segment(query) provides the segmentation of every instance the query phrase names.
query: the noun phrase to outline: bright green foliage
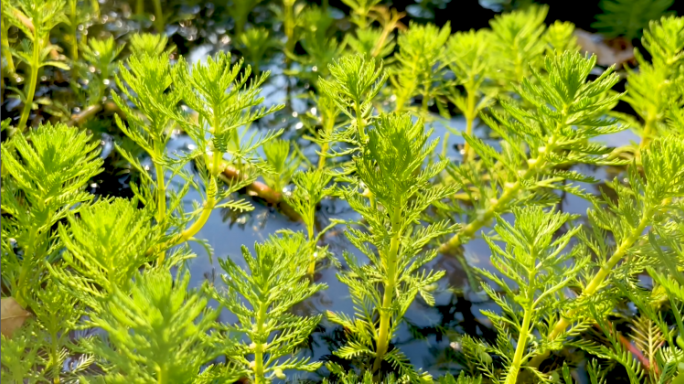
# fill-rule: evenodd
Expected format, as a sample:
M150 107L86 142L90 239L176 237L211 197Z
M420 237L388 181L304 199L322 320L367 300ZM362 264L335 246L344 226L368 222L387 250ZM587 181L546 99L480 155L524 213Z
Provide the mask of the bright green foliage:
M234 345L233 336L227 335L222 353L228 356L243 371L247 372L251 382L261 384L269 382L274 378L285 379L284 370L316 371L322 363L310 363L308 358L302 358L294 356L320 321L321 316L303 317L291 313L292 307L327 287L323 284L313 284L307 279L308 263L308 251L304 237L298 233L287 233L279 237L273 237L263 244L255 244L255 257L244 246L242 251L248 270L242 269L230 259L220 259L219 262L225 273L222 278L228 288L227 292L215 291L214 298L238 317L238 325L226 327L229 332L238 332L247 336L248 340ZM243 300L250 305L243 304Z
M88 99L88 104L100 103L105 95L105 91L112 75L116 73L117 68L115 61L117 57L123 49L125 45L117 45L115 39L111 37L103 40L95 39L88 39L88 45L81 47L84 60L95 68L95 73L88 70L82 72L89 78Z
M494 38L492 40L492 55L495 59L492 65L496 75L496 79L500 87L506 90L510 90L512 86L522 83L523 79L528 78L531 74L531 70L541 58L545 48L543 37L545 29L544 20L548 12L548 7L535 5L522 10L496 16L490 23Z
M240 49L247 63L254 67L254 71L257 75L262 64L266 63L268 50L278 46L278 42L270 33L266 28L250 28L240 36L240 42L242 45Z
M90 366L93 361L92 356L82 356L65 367L65 362L76 348L71 339L70 332L77 329L79 320L85 313L82 307L73 301L68 293L53 283L48 274L41 278L41 289L31 292L31 307L35 315L30 318L10 337L2 336L2 379L14 383L24 383L27 378L31 383L40 382L69 382ZM12 315L3 312L3 316Z
M328 5L313 6L294 0L261 6L258 1L232 1L226 7L236 26L228 34L256 71L223 52L191 65L175 55L166 35L132 34L126 51L118 36L77 45L77 36L93 36L88 22L79 33L89 2L74 0L13 1L3 5L3 65L11 83L25 77L24 108L17 128L3 120L2 183L3 382L81 382L200 383L293 381L290 371L318 371L322 364L300 355L300 351L317 345L320 314L298 315L326 286L314 283L323 257L338 265L323 236L341 220L320 218L319 204L328 197L342 197L361 218L346 225L347 239L365 255L362 262L349 253L339 279L348 286L355 314L328 313L343 344L326 365L333 381L350 384L435 382L401 352L397 335L405 320L411 332L417 330L407 312L416 299L432 306L441 276L437 251L452 252L498 220L494 232L482 234L492 251L492 268L479 271L492 302L485 313L494 328L476 324L482 332L458 337L443 355L456 352L461 375L437 378L439 384L467 384L496 383L574 383L577 349L598 358L585 365L591 384L608 383L618 369L636 383L684 383L684 145L684 20L669 16L650 23L641 40L651 59L636 54L638 68L627 70L626 100L637 113L634 119L612 111L621 96L612 90L619 78L611 68L601 73L595 59L580 55L572 23L544 24L547 7L532 6L494 18L490 30L450 33L450 27L400 23L404 14L376 0L345 0L353 15L340 19ZM220 261L227 291L218 286L191 290L184 260L195 256L186 242L196 240L211 253L209 242L195 238L216 208L248 211L252 204L232 196L243 187L258 194L267 188L302 220L302 234L286 230L244 254L246 269L229 259ZM102 166L98 146L87 134L58 123L22 134L34 103L42 107L38 119L66 120L74 107L84 110L68 122L76 125L99 111L114 112L124 139L113 136L123 160L113 157L141 180L131 185L135 199L94 197L84 190ZM437 119L429 110L435 104L448 125L447 100L463 113L466 123L462 162L447 165L449 140L445 139L441 158L425 124ZM285 54L281 77L273 84L291 96L304 86L311 91L273 121L261 120L282 106L264 107L261 87L270 79L257 66L277 63ZM66 74L76 95L65 103L50 93L32 103L42 65L67 70L58 53L67 51L75 70ZM593 203L581 226L553 207L567 191ZM599 142L629 126L642 135L641 144L613 150ZM582 172L618 172L619 178L601 185L599 197L583 191L578 184L597 181ZM660 12L672 1L656 0L648 10L632 6L630 26ZM282 130L254 130L252 124L301 127L289 141L277 139ZM166 145L179 133L193 141L172 154ZM314 166L298 148L314 143L319 162ZM168 18L155 0L155 28L162 31ZM268 11L277 19L271 30L254 27ZM235 324L218 322L218 312L228 310L239 319ZM107 102L109 78L116 77L114 108ZM481 286L461 257L472 289ZM647 2L603 1L607 8ZM99 127L111 134L107 118L98 115ZM475 124L485 126L486 138L475 137ZM50 33L61 22L68 24L64 34ZM248 185L261 177L270 188ZM198 201L188 201L191 188L199 193ZM437 249L436 243L449 235L452 239ZM541 364L556 350L553 364ZM81 333L102 331L94 337Z
M497 239L506 243L505 249L498 245L492 237L484 237L492 251L491 262L499 273L495 274L485 269L479 270L483 275L495 283L504 293L500 293L489 285L484 285L485 291L501 308L501 314L490 311L484 311L499 333L496 344L483 348L504 358L505 374L501 375L496 374L493 365L484 363L484 373L495 382L503 381L508 384L515 384L521 369L537 352L536 346L544 344L544 340L538 340L536 328L543 320L563 309L564 302L561 291L574 284L576 276L589 262L588 255L582 255L581 247L567 248L573 237L582 227L578 225L556 238L556 233L573 218L568 214L553 212L546 212L539 207L514 209L515 224L513 225L500 218L496 227Z
M272 168L269 172L263 175L266 184L277 192L283 192L285 187L290 184L293 175L296 171L300 163L300 159L296 155L290 153L290 142L285 140L277 139L267 142L262 146L266 163Z
M129 44L132 56L139 56L148 55L152 57L157 57L170 54L176 47L172 45L168 47L168 37L163 34L136 33L132 35Z
M25 83L23 91L13 88L24 105L18 127L23 130L26 126L30 112L33 107L34 99L39 73L42 67L51 66L63 69L70 69L67 65L62 62L52 60L48 60L48 56L53 49L58 48L51 44L49 36L52 29L65 20L63 12L65 0L16 0L13 2L5 3L3 9L3 16L14 26L21 30L26 39L22 41L18 50L13 50L13 54L20 63L24 63L28 68L28 79ZM23 14L32 21L33 27L32 29L18 19L15 13L15 9Z
M203 365L216 356L211 334L207 334L218 316L218 311L207 308L207 299L201 292L187 292L190 275L186 274L175 281L167 270L148 270L137 276L129 291L116 290L104 303L105 309L93 318L93 324L107 332L107 339L91 340L86 348L101 359L100 363L105 372L101 381L109 383L193 383Z
M451 374L447 374L447 375L438 379L438 384L481 384L483 379L479 376L474 378L465 375L462 371L455 379Z
M643 124L628 118L628 122L642 137L642 149L652 138L671 130L666 121L668 111L680 109L684 106L684 92L678 85L684 78L684 17L665 17L658 21L651 22L642 39L644 46L653 58L652 63L645 60L643 56L636 51L636 57L639 64L639 70L629 70L626 88L627 93L625 99L639 116L643 119ZM680 127L674 126L675 130L682 132Z
M345 42L350 47L353 52L369 57L370 56L381 58L385 58L393 52L396 45L394 35L386 33L383 29L370 27L365 29L358 29L355 31L355 35L347 34Z
M669 347L664 349L660 344L655 349L659 355L655 356L662 369L664 377L675 376L680 380L684 378L684 316L681 315L684 311L684 249L682 245L684 238L684 226L681 221L677 225L658 229L659 240L654 236L650 236L651 244L657 253L660 262L653 268L648 268L649 275L661 286L667 295L676 324L674 331L670 331L670 326L660 317L651 312L647 319L654 319L662 338L667 340ZM665 237L663 232L670 235ZM646 299L641 303L648 303ZM643 304L639 307L647 307ZM641 338L649 340L651 338Z
M547 44L547 51L554 52L559 54L565 51L579 51L579 46L577 43L577 39L573 34L575 29L574 25L569 22L556 21L554 24L550 25L546 31L543 38Z
M300 44L306 53L306 56L301 56L289 55L305 67L305 70L299 72L297 75L310 81L315 84L319 76L324 78L328 76L328 67L343 51L344 45L339 43L332 33L332 27L334 20L326 9L312 5L308 7L301 13L299 21L302 29Z
M121 63L116 81L123 94L132 102L140 113L136 113L122 97L113 92L112 96L117 105L126 115L127 124L117 117L117 125L128 137L149 154L155 164L162 164L164 160L169 161L164 151L170 136L169 125L171 118L162 111L160 107L172 109L180 100L180 94L169 89L172 82L169 59L167 55L154 55L143 54L129 57L127 67ZM139 170L143 175L147 175L139 161L120 149L124 156L130 157L129 162Z
M68 288L71 294L95 310L102 310L97 305L117 289L126 290L133 277L138 274L138 270L151 260L147 252L159 237L155 227L151 226L152 212L136 209L137 201L118 199L110 200L104 199L80 210L78 217L72 213L67 214L68 225L59 225L60 238L67 250L62 256L62 265L51 269L52 275Z
M312 136L306 136L306 138L320 147L320 149L317 153L319 156L317 168L321 170L326 168L329 162L328 158L330 150L333 153L338 151L337 144L333 138L336 133L337 123L340 113L339 107L331 96L323 94L314 99L317 106L315 110L312 110L303 115L302 122L310 132Z
M350 153L362 147L367 140L366 127L370 124L370 120L373 110L372 100L377 96L385 82L386 76L381 64L377 64L374 60L358 55L345 55L330 66L330 79L319 79L319 86L322 91L329 99L333 101L340 111L352 121L346 129L333 132L331 136L323 138L331 142L343 142L351 144L352 149L348 151L334 152L333 155L342 155Z
M40 346L35 343L35 335L36 323L32 321L28 321L11 339L2 335L1 349L2 375L2 380L14 384L23 383L27 382L31 384L36 383L42 378L39 372L34 371L34 367L38 365L41 360L39 354Z
M370 23L369 16L373 8L381 2L381 0L341 0L352 9L351 21L357 25L359 29L366 29Z
M676 209L684 194L684 144L679 140L659 140L653 142L650 149L642 154L643 176L634 165L628 171L628 187L616 180L609 185L617 194L617 202L606 196L588 214L591 232L581 232L580 240L597 256L596 266L583 273L578 280L582 292L577 299L564 304L564 311L548 318L549 327L547 336L550 350L562 348L566 337L575 335L592 322L614 308L616 297L610 294L609 285L626 282L641 272L658 257L648 245L648 235L644 232L648 227L669 228L677 222ZM614 241L609 244L606 231L611 231ZM623 261L629 257L629 262Z
M430 24L424 26L415 24L411 24L408 30L398 36L399 51L395 56L397 63L397 67L393 69L390 79L395 91L396 99L395 112L403 111L414 96L422 96L422 109L423 113L427 112L427 108L434 99L441 94L439 83L444 81L446 63L445 54L445 47L451 31L450 25L448 23L440 29Z
M182 223L199 213L195 222L174 238L173 243L178 244L192 238L205 224L214 208L229 208L241 211L251 210L251 205L243 200L236 201L229 199L230 195L256 178L254 171L265 170L255 156L256 149L279 135L282 131L271 131L260 137L245 137L249 125L254 121L282 108L282 104L268 108L258 107L264 99L259 96L261 91L259 87L268 76L268 71L249 81L251 70L249 66L243 70L241 61L231 65L230 55L222 52L202 63L194 63L191 69L182 57L173 70L174 87L182 97L183 102L199 115L196 120L186 118L177 110L166 110L195 142L198 147L186 159L196 159L201 170L200 176L206 189L203 206L191 214L181 216ZM219 188L219 176L226 166L222 159L227 152L229 156L229 164L237 168L243 177L224 188Z
M491 75L491 66L492 58L490 53L492 36L489 31L481 30L477 31L473 30L466 32L458 32L451 36L448 42L446 55L449 67L456 77L456 84L463 86L466 94L462 94L455 89L449 94L449 99L463 114L466 120L465 134L472 135L474 121L482 110L492 103L492 87L486 88L485 82ZM464 157L465 161L471 161L474 154L470 146L465 149Z
M469 186L463 190L475 204L469 224L442 246L443 252L453 248L472 236L499 213L510 211L512 207L533 204L549 205L555 203L559 198L548 189L563 190L582 195L580 188L565 184L568 181L590 181L594 180L573 171L558 170L559 166L581 163L590 164L605 164L611 162L603 156L610 152L610 148L588 140L598 136L620 131L625 129L604 115L617 103L619 95L609 94L610 89L619 79L610 69L592 81L586 81L596 61L596 57L586 58L578 53L567 52L557 56L547 56L545 63L545 74L534 71L532 79L525 79L517 90L523 101L535 108L529 110L512 101L501 101L502 111L491 111L494 118L485 118L486 123L502 138L500 153L480 139L464 134L466 141L480 157L480 164L467 163L449 168L449 173L459 185ZM500 168L488 181L481 177L481 172Z
M348 343L335 352L338 356L349 359L362 357L375 359L373 371L379 371L382 361L387 361L403 375L408 375L413 383L425 379L413 369L400 349L389 349L389 345L406 311L416 296L420 295L429 304L435 303L431 293L436 288L435 283L444 275L443 271L425 271L420 268L436 256L436 250L423 250L426 243L454 229L443 222L425 227L416 224L421 213L433 203L453 193L453 188L430 185L430 180L444 168L445 162L433 164L423 169L423 163L437 143L427 141L428 135L421 123L414 124L408 114L380 115L375 124L375 128L369 131L369 140L361 156L354 159L358 180L364 184L372 196L370 202L358 193L357 187L344 189L344 196L352 208L363 217L362 230L349 227L346 233L350 241L369 258L371 264L363 265L350 253L343 255L351 271L339 275L339 279L349 286L356 313L355 319L340 313L329 313L330 319L349 330Z
M254 121L283 107L281 105L257 108L264 100L259 95L261 86L268 76L268 71L249 81L251 69L248 65L243 71L241 60L231 66L229 53L220 52L214 58L209 57L205 63L197 62L190 68L182 57L174 68L174 84L179 90L185 104L199 114L198 122L187 122L183 119L178 119L202 151L210 144L205 137L209 132L214 159L218 159L227 151L232 161L237 164L250 161L255 149L275 136L278 132L268 134L256 142L250 140L245 143L237 129L248 126ZM220 170L211 168L213 173L220 172ZM208 131L204 125L208 125Z
M166 152L166 146L171 136L170 125L172 119L166 111L174 109L179 102L181 97L180 92L170 88L172 80L168 55L150 56L146 54L138 56L131 56L128 60L128 68L121 63L116 81L123 94L132 102L140 113L136 113L122 97L115 93L112 95L115 103L126 115L126 124L116 115L116 123L120 130L149 155L154 165L156 173L155 199L148 199L138 194L142 201L157 211L156 219L158 223L165 224L167 207L166 198L166 183L164 177L165 167L173 164L172 160ZM148 186L155 183L140 162L123 148L117 145L117 149L143 177L142 181L146 191Z
M592 27L597 29L601 33L609 37L613 37L622 36L630 40L638 38L642 30L648 25L650 20L655 20L660 18L673 4L675 0L601 0L599 6L604 12L597 15Z
M330 225L316 233L315 229L316 225L316 213L317 205L326 197L334 194L336 185L330 185L333 176L319 169L296 173L293 181L296 187L292 193L286 196L286 201L301 217L307 230L307 235L309 258L309 264L308 271L312 276L315 271L316 262L328 254L327 248L322 248L317 245L321 237L337 223L333 221Z
M17 135L2 144L3 167L8 177L3 177L2 208L10 217L3 217L2 234L3 249L2 258L2 268L3 283L9 287L13 295L22 306L27 306L29 293L38 287L44 262L55 258L53 226L67 215L68 211L78 205L92 199L92 195L83 190L89 179L100 172L102 162L99 158L98 144L92 142L89 135L61 124L53 126L48 124L25 136ZM22 252L22 257L18 257L13 248L13 240Z

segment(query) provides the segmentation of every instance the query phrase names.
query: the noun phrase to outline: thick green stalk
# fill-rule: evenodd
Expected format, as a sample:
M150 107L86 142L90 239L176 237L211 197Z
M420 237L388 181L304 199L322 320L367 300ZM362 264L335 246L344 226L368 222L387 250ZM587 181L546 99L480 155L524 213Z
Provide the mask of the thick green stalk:
M313 216L313 212L310 212L310 220L307 224L308 246L309 248L310 258L308 270L309 275L313 278L315 272L316 260L315 254L316 252L316 241L315 236Z
M159 370L157 379L157 383L160 384L166 384L168 381L168 374L167 369L163 366L159 368Z
M164 174L164 168L162 164L155 162L155 166L157 186L156 188L157 196L157 219L158 223L162 223L165 219L166 215L166 188Z
M643 128L642 138L639 147L640 151L637 152L637 156L641 156L639 152L645 150L651 140L651 136L653 133L653 128L656 118L650 113L645 120L644 129Z
M253 369L254 375L254 384L265 384L266 382L264 368L264 353L266 349L266 345L260 341L258 342L255 341L254 352L255 357ZM258 338L262 336L264 332L264 327L267 305L266 303L260 303L259 311L258 311L256 319L256 325Z
M429 98L430 87L428 83L425 87L424 91L422 97L423 95L421 106L421 110L423 115L427 115L428 110Z
M191 239L204 227L217 203L216 198L215 198L218 188L218 176L213 173L220 169L221 156L215 156L213 162L213 166L211 170L211 177L210 182L207 188L207 200L205 200L201 214L197 220L187 228L161 247L161 249L165 249L179 245ZM162 252L158 259L158 265L162 264L166 255ZM147 252L149 253L154 252L154 248Z
M386 279L384 289L382 307L380 310L380 318L378 336L376 343L376 357L373 367L373 372L378 372L388 348L390 339L389 331L392 314L389 309L392 305L395 298L395 292L397 280L397 272L398 254L402 236L401 225L401 211L395 209L392 219L392 230L394 234L390 242L390 248L385 258L382 259L386 268ZM400 208L403 205L399 204Z
M221 172L221 164L222 156L214 154L212 158L212 164L210 184L207 189L207 199L204 203L202 212L197 221L180 234L180 238L176 244L179 244L190 239L201 230L208 220L217 202L215 198L218 188L217 184L218 180L218 176Z
M510 369L506 378L505 384L516 384L518 375L523 363L523 358L530 332L530 325L534 308L526 308L522 324L513 360L511 363Z
M40 57L41 49L43 44L42 37L35 33L34 35L32 59L31 60L29 80L26 84L24 91L26 98L24 106L18 126L19 129L27 129L26 125L31 111L37 85L38 73L40 69Z
M327 152L329 147L329 144L326 140L321 146L320 154L319 158L318 167L316 167L320 170L324 169L326 165L327 156Z
M51 348L50 352L53 365L52 370L53 368L53 384L60 384L60 374L62 368L59 363L59 345L57 336L57 332L51 332Z
M366 142L365 126L366 124L364 119L362 115L361 107L357 101L355 101L354 106L358 136L359 136L359 140L362 144Z
M598 272L592 279L577 299L578 302L589 298L596 293L610 273L625 256L629 250L641 237L643 232L650 222L657 209L649 206L642 214L641 218L637 227L631 232L629 236L622 240L619 246L604 265L603 264ZM561 316L549 333L547 339L552 340L565 331L571 323L569 319L574 317L579 310L579 307L569 311ZM530 366L537 368L549 354L548 351L539 355L530 361Z

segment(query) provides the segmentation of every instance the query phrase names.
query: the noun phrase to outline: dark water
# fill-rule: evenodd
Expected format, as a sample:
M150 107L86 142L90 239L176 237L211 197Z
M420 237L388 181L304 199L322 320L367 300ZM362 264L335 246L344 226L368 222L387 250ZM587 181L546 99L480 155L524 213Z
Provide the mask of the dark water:
M436 306L430 308L418 298L407 314L407 324L402 328L394 341L417 368L423 368L436 376L457 367L448 334L472 334L488 338L494 337L487 320L479 311L483 309L496 310L495 305L480 292L475 292L470 288L469 277L472 268L489 268L489 250L483 240L475 239L464 247L464 257L467 267L457 257L441 255L431 262L430 268L444 270L448 273L441 283L441 290L436 296ZM242 244L252 250L255 242L261 242L280 229L304 230L302 224L294 222L263 202L244 195L239 197L251 200L255 209L247 214L216 210L197 237L208 241L214 249L213 261L209 258L203 247L193 243L192 250L198 255L186 264L192 276L192 285L199 286L207 280L221 287L221 270L216 260L220 258L230 258L241 266L245 266L241 253ZM191 16L188 21L170 24L166 29L172 40L191 62L203 59L217 50L232 49L230 41L226 42L227 31L232 27L230 20L216 16L221 8L217 6L201 5L187 2L172 8ZM274 73L263 89L266 105L285 103L289 95L289 108L250 129L265 129L276 126L287 128L285 136L294 140L301 136L295 117L314 107L293 96L307 92L306 84L292 82L288 88L286 76L282 75L283 56L275 54L270 66L261 69L271 69ZM299 314L318 314L328 310L352 314L353 310L347 287L336 279L337 268L324 264L316 275L315 281L328 284L328 288L295 308ZM116 129L109 120L100 120L98 124L103 125L103 154L107 159L108 169L96 182L92 191L99 194L131 195L127 185L131 178L119 166L116 152L112 150L112 141L118 140ZM92 37L104 33L120 37L143 26L149 27L150 21L135 21L124 3L115 2L110 6L103 6L103 23L90 28ZM464 120L458 116L450 120L432 122L433 137L446 141L447 155L456 162L459 158L458 146L464 142L460 136L447 133L464 129ZM313 336L310 347L313 360L328 358L340 336L340 330L325 320ZM324 224L331 219L356 220L360 217L341 200L326 200L322 204L316 218ZM353 252L361 261L365 257L348 243L343 233L344 228L338 227L326 234L322 242L341 260L342 251ZM584 214L588 207L587 201L569 195L564 197L561 207L564 211ZM179 131L169 144L168 150L172 153L186 150L195 143ZM610 146L622 146L637 138L631 132L625 132L601 139ZM61 83L42 88L39 94L56 97L69 93L68 86ZM602 168L578 167L581 171L592 174L599 179L613 178L613 174ZM19 112L13 101L4 101L3 116L16 116ZM314 148L299 140L303 145L303 151L315 161ZM187 206L193 201L202 201L195 190L187 195ZM220 321L231 323L237 321L233 315L224 311ZM482 23L484 27L492 12L485 9ZM598 192L595 185L585 185L588 191ZM453 31L461 28L452 24Z

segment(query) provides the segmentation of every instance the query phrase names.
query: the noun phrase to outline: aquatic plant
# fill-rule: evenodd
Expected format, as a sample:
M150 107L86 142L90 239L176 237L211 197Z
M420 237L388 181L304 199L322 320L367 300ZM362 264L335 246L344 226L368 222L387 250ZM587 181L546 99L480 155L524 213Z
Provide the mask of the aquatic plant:
M425 383L456 384L575 383L582 364L591 383L603 383L618 372L632 383L680 384L684 378L684 57L684 18L669 15L650 22L642 37L645 54L636 53L636 67L627 69L625 93L615 92L620 79L613 67L599 69L596 57L580 53L572 22L544 23L549 8L536 5L494 17L488 29L451 32L452 26L400 22L404 14L374 0L344 0L351 13L343 17L326 2L318 7L293 0L229 3L231 36L251 66L224 49L198 61L177 53L166 34L89 35L86 20L100 20L98 8L91 19L78 2L14 0L3 6L3 64L12 83L16 73L26 76L24 90L6 87L21 98L20 110L2 122L2 382L218 383L322 380L333 383ZM469 275L463 290L489 300L479 331L467 335L460 329L438 329L440 338L450 337L451 372L439 373L410 358L400 334L405 327L418 334L410 308L440 306L442 297L458 290L447 286L439 262L456 256ZM265 201L298 223L242 250L242 260L215 252L202 232L216 209L243 214ZM114 197L96 190L103 170L111 171L110 155L120 157L130 178L131 195ZM328 285L318 281L328 268L336 268L341 295L350 297L353 313L318 308ZM220 278L195 282L189 274L190 259L198 257L190 242L197 242L220 267ZM70 70L72 97L58 101L60 93L40 93L40 69L52 65L56 79ZM466 118L462 129L447 128L466 141L460 156L448 152L454 135L440 137L435 122L448 125L455 110ZM489 266L469 266L462 247L480 236L489 247ZM638 133L637 142L617 149L604 141L629 128ZM263 89L290 95L298 85L299 98L284 106L265 101ZM561 203L565 194L574 194L590 207L585 214L568 213ZM635 38L637 30L617 28L623 11L601 18L613 32ZM171 15L155 0L154 29L165 32ZM341 233L353 248L341 251L327 241ZM338 337L320 356L326 326ZM283 67L276 80L260 70L280 61ZM665 0L638 19L659 15L670 4ZM69 33L60 37L50 31L64 21ZM265 14L275 20L272 30L258 25ZM634 113L616 113L618 102L625 101ZM68 110L60 115L41 105L53 103ZM327 216L342 205L347 216ZM66 48L71 62L67 67L60 52ZM181 134L185 144L170 149ZM69 107L84 110L70 117ZM138 18L146 9L137 1ZM598 195L586 186L597 183Z

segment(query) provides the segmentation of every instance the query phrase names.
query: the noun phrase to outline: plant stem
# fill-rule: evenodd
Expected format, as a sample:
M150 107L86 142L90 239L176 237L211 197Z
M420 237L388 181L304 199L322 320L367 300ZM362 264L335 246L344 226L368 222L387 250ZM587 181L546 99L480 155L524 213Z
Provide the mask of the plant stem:
M327 155L327 151L329 147L329 143L327 141L322 144L319 157L318 168L320 170L324 169L326 165Z
M165 367L160 367L159 369L157 383L159 384L163 384L167 383L167 373Z
M98 0L91 0L91 6L93 9L93 14L97 17L95 18L99 18L100 14L100 9Z
M390 336L389 334L390 322L392 315L390 308L394 300L396 285L398 254L402 235L401 226L401 209L395 209L392 215L392 230L394 234L390 242L390 248L386 258L383 258L386 270L386 279L384 289L382 306L380 309L380 319L378 337L376 343L376 357L373 367L373 372L378 372L388 348ZM398 205L400 208L403 204Z
M639 224L634 229L627 238L623 239L618 247L608 260L600 269L583 291L577 299L578 302L591 297L595 294L611 272L624 257L629 250L639 239L650 222L656 210L654 207L648 207L642 214ZM579 307L569 311L561 316L548 335L547 339L552 340L565 331L571 323L569 319L575 316L579 310ZM537 368L549 354L549 350L536 356L530 361L530 366Z
M36 87L37 85L38 73L40 69L40 58L41 48L43 44L42 37L34 32L34 35L32 59L30 67L31 68L29 80L26 84L24 94L25 92L26 97L24 106L18 126L19 129L27 129L26 125L32 108Z
M316 259L315 255L316 249L314 225L314 215L312 211L309 216L309 220L307 224L307 232L309 245L310 259L308 270L309 275L313 278L314 276L316 263Z
M53 383L58 384L60 383L60 378L61 368L62 368L59 364L59 345L57 336L56 332L51 332L51 357L53 364Z
M642 138L639 147L640 151L635 155L640 157L640 152L646 149L650 142L654 123L656 119L653 114L649 114L645 120L644 129L643 128Z
M472 135L473 125L476 113L475 110L475 92L471 90L468 86L466 90L467 95L466 104L466 111L464 111L464 116L466 120L466 135ZM464 146L463 163L471 161L474 159L474 153L471 146L466 142Z
M363 118L360 105L358 101L355 101L354 106L358 136L359 136L359 140L362 144L366 142L365 126L365 121Z
M534 308L526 308L522 324L513 360L511 363L510 369L506 378L505 384L515 384L517 381L518 374L522 366L523 358L526 347L527 339L529 336L529 330L533 312L534 312Z
M15 67L12 55L9 50L8 29L7 23L3 23L1 30L1 41L2 53L6 60L7 64L7 68L10 73L13 74L15 73Z
M164 33L165 21L164 23L163 17L163 13L160 0L155 0L153 1L155 12L155 18L154 23L158 33L160 34Z
M71 57L73 65L72 68L72 75L74 81L77 74L76 65L75 65L78 59L78 48L77 31L78 27L77 22L77 0L70 0L70 13L71 18L70 22L72 43L71 48ZM97 3L97 0L93 0L93 2Z
M157 194L157 221L161 224L165 220L166 214L166 188L164 174L164 168L162 164L155 162L155 166L157 186L156 190Z
M426 86L422 96L423 96L422 102L421 109L423 115L427 115L428 110L429 96L430 87L428 83Z
M259 343L255 341L255 357L253 370L254 374L254 384L265 384L266 382L264 374L264 356L265 348L264 344L259 339ZM263 336L267 305L266 303L260 302L260 307L256 317L257 337L260 338Z

